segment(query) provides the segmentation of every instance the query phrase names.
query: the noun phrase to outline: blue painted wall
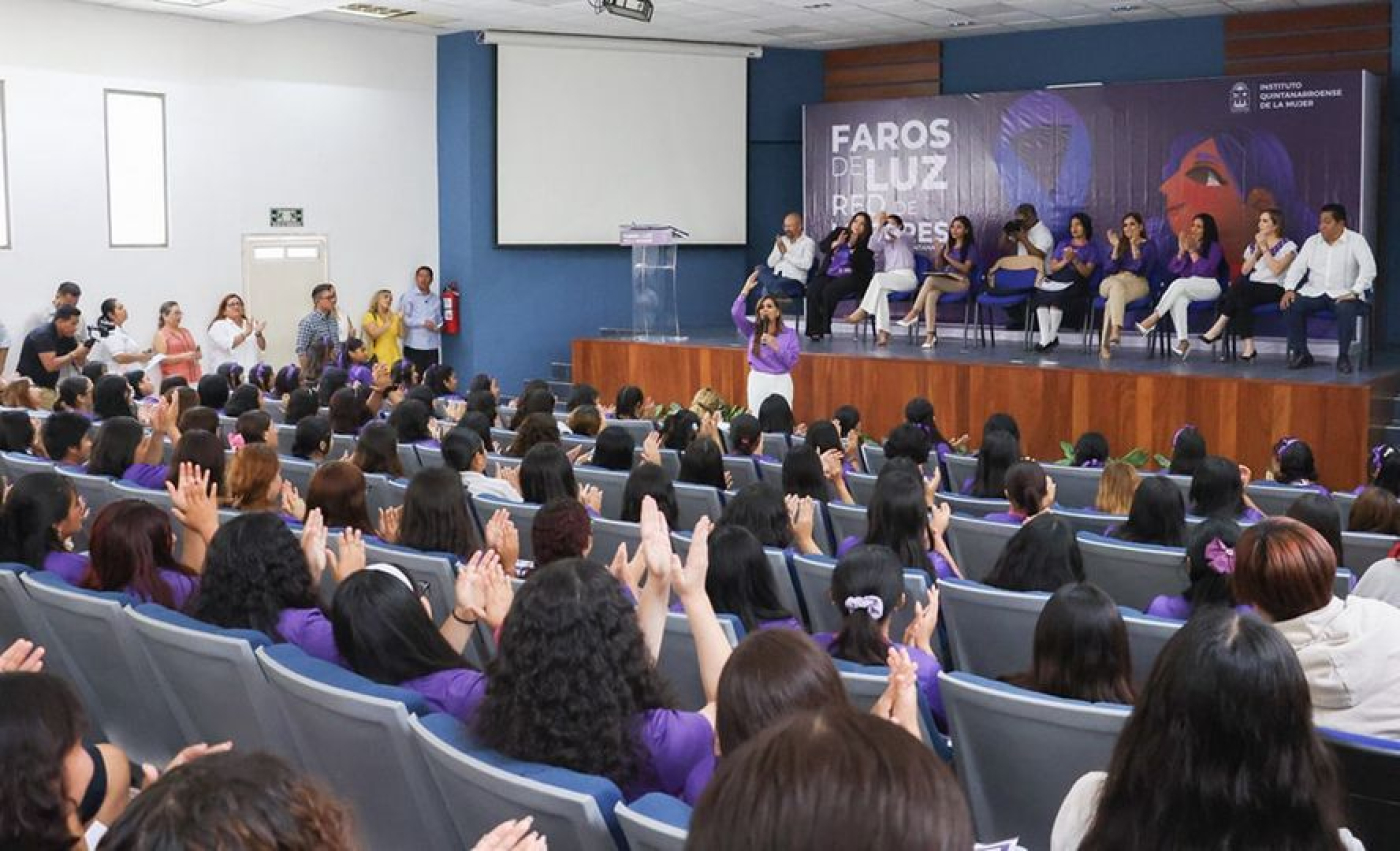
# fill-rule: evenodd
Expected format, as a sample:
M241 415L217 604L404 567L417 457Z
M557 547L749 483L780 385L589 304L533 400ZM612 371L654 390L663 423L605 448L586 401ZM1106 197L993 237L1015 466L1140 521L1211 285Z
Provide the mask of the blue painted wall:
M494 245L495 137L495 48L477 44L471 32L438 39L438 143L441 281L459 281L463 298L463 332L445 341L445 356L461 373L491 372L510 393L525 379L545 375L551 361L568 361L573 338L596 335L601 327L624 327L631 324L629 252L619 247L559 248L499 248ZM751 246L727 248L681 247L677 282L683 329L726 324L729 305L748 268L765 256L785 210L801 208L801 104L822 100L822 54L808 51L771 50L749 64L747 220Z
M942 89L948 94L1044 88L1048 85L1081 82L1122 82L1216 76L1224 74L1224 18L1208 17L1118 24L952 39L943 42Z

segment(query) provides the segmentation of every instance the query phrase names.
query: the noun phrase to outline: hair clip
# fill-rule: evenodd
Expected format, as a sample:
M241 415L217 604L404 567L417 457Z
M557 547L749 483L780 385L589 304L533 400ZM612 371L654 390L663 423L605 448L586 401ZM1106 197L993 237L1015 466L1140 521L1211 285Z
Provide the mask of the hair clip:
M227 441L231 449L236 452L245 447L245 439L240 433L232 433L228 435Z
M1295 444L1301 442L1297 438L1290 436L1284 436L1276 443L1274 454L1276 459L1281 459L1282 454L1290 447Z
M1183 425L1177 429L1172 438L1171 443L1172 447L1174 448L1183 434L1188 430L1193 430L1197 428L1193 425L1188 423Z
M874 620L878 621L882 619L884 614L884 601L877 595L857 596L847 597L844 602L844 607L849 614L853 614L857 611L863 610Z
M1214 572L1220 575L1230 575L1234 572L1236 557L1234 548L1225 545L1217 536L1211 540L1205 547L1204 554L1208 567Z
M1370 452L1370 467L1373 477L1380 469L1386 459L1396 452L1396 448L1389 444L1383 443L1373 446Z

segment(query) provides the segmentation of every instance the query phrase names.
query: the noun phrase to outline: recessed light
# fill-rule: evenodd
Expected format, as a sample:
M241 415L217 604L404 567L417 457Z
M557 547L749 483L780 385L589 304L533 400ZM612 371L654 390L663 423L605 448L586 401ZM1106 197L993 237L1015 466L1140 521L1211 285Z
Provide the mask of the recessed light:
M820 2L804 5L802 8L806 10L822 10L832 8L832 4L828 2Z
M969 20L959 20L951 22L948 26L951 28L963 28L975 25L975 21Z
M331 11L383 20L396 18L414 14L413 11L366 3L354 3L338 7Z
M1123 4L1110 7L1110 11L1116 13L1122 13L1136 11L1142 8L1138 5L1134 4Z

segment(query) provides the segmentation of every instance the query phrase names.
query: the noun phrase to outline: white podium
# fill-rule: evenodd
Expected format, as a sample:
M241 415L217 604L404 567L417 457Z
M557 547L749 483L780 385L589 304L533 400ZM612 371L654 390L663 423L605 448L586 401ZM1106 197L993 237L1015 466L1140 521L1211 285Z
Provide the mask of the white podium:
M683 341L679 328L676 291L677 240L685 238L689 234L673 226L634 223L620 228L620 245L631 247L632 259L631 283L633 311L632 332L635 339L665 342Z

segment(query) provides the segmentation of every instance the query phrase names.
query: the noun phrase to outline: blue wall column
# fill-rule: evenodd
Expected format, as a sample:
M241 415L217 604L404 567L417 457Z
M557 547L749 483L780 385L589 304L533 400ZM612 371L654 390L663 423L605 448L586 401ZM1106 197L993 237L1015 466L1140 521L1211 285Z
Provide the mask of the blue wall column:
M472 32L441 37L438 41L438 148L441 281L458 281L462 295L461 334L445 340L445 359L466 375L486 371L498 377L507 392L513 392L524 379L545 375L550 361L567 361L573 338L596 335L601 327L629 327L631 320L629 252L618 247L502 248L495 245L495 47L478 44ZM784 211L801 207L801 104L822 99L822 54L808 51L770 50L749 65L747 216L751 244L747 247L680 247L677 284L682 328L714 327L727 323L728 308L749 266L765 257Z

